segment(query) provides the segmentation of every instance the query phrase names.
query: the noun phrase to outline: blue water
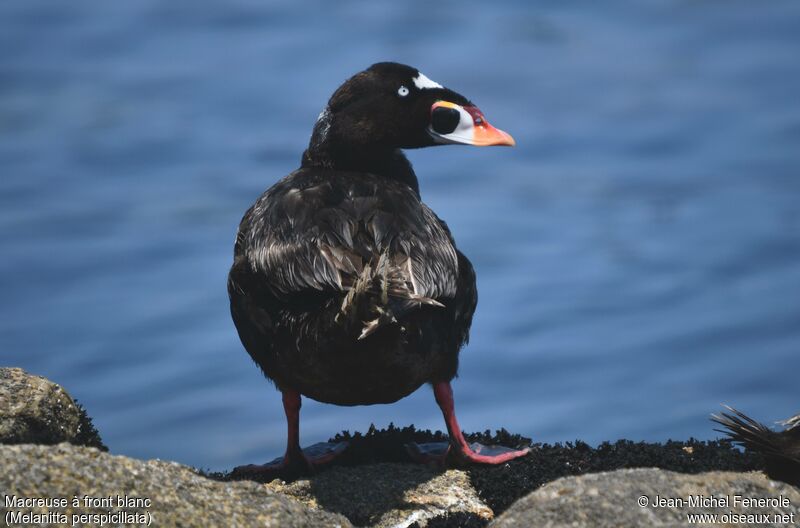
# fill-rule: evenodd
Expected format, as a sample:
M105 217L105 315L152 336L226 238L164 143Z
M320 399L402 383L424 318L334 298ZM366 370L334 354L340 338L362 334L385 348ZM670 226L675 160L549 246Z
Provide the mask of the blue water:
M347 76L381 59L406 62L477 102L491 122L516 136L516 149L437 148L410 152L426 202L445 219L478 272L480 300L470 344L462 353L460 376L454 385L461 424L467 430L505 427L540 441L714 438L708 416L725 401L768 423L800 411L800 47L800 3L791 0L751 1L469 2L158 2L3 0L0 11L0 361L57 380L87 407L112 452L147 458L164 458L215 469L270 459L283 451L284 420L279 397L246 355L230 322L225 284L237 222L261 191L296 167L312 126L329 95ZM428 387L392 406L344 408L305 401L302 417L303 444L321 441L340 430L393 423L441 429L443 424Z

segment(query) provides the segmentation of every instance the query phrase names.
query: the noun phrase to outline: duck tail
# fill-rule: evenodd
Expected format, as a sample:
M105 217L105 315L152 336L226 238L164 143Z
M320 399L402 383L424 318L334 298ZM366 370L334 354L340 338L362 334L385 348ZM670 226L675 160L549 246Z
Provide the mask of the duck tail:
M722 405L729 411L711 415L711 420L726 428L713 430L725 434L732 440L751 450L767 454L780 454L780 446L777 441L777 433L739 411L727 405Z
M358 339L362 340L372 334L384 325L397 323L403 315L424 305L443 307L443 304L434 299L417 294L413 290L413 286L406 276L407 268L394 262L385 251L379 257L377 262L366 264L348 289L336 318L337 323L349 320L359 333Z
M800 413L794 416L778 423L782 425L788 430L800 429Z

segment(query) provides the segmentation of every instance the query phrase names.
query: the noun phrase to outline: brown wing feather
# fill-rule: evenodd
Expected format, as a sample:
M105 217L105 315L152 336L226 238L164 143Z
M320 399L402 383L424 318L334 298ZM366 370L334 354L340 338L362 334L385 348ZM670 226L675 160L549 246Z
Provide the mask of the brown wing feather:
M341 318L352 320L353 326L360 327L360 338L365 338L383 325L395 322L406 313L423 305L443 306L457 294L458 257L447 227L406 185L386 182L376 186L374 180L349 174L346 185L333 185L332 180L304 178L300 186L291 175L265 193L247 213L241 224L235 252L242 263L238 274L231 273L233 292L245 290L236 287L237 276L248 269L254 276L246 280L261 282L260 291L268 290L276 301L289 307L320 295L341 299Z

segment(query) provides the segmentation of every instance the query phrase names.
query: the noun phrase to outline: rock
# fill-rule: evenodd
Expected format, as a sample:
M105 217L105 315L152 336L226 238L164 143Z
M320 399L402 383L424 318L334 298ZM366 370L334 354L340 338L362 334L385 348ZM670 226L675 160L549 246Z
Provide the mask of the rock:
M106 450L97 432L82 407L77 404L62 387L42 377L31 375L19 368L0 368L0 443L11 444L31 443L44 444L55 444L64 442L95 447Z
M515 502L545 484L559 478L584 474L606 472L629 468L659 468L675 472L695 474L711 471L727 471L746 472L763 468L763 458L759 455L739 450L727 440L701 441L690 439L686 441L669 441L662 443L635 442L620 440L613 443L605 442L596 447L580 442L549 445L545 444L534 444L528 456L500 466L472 466L468 471L472 482L482 498L496 514L503 512Z
M0 487L4 494L17 496L17 500L34 498L65 499L68 505L10 506L5 496L0 503L0 514L5 520L8 513L23 515L30 512L52 516L33 520L17 517L17 524L66 524L75 525L73 515L117 515L117 518L106 518L105 525L138 524L152 520L151 526L207 527L211 526L350 527L350 523L343 516L312 509L292 499L269 490L265 485L247 481L223 483L210 480L177 463L158 461L141 461L121 456L113 456L93 448L79 447L64 443L56 446L22 445L0 445ZM100 525L101 517L78 520L77 525ZM97 499L97 503L85 505L84 496ZM129 504L119 505L120 497ZM101 501L111 498L111 505ZM52 517L61 514L68 518Z
M436 471L420 465L384 463L355 467L335 467L310 479L294 481L291 485L277 480L268 484L270 489L290 496L307 505L343 514L354 524L360 526L391 527L462 526L484 526L493 516L493 512L481 501L471 483L467 473L460 470Z
M83 409L57 384L14 368L0 368L0 489L18 499L0 498L0 514L15 524L123 525L152 521L152 526L358 526L426 528L484 527L497 515L491 526L650 526L654 524L688 525L687 513L784 514L790 517L775 519L775 527L799 521L800 491L787 485L770 481L761 474L719 472L723 470L746 471L763 467L763 457L739 451L727 441L695 441L650 444L618 441L593 448L581 442L551 445L535 444L529 456L498 466L443 471L409 463L405 443L443 441L443 433L391 427L380 432L372 427L366 435L342 433L351 445L334 466L312 477L290 483L276 481L266 484L249 481L230 482L232 474L214 473L216 481L178 463L138 460L107 454L86 445L106 449ZM718 503L695 508L687 506L639 507L637 501L642 495L648 499L698 496L727 498L731 504ZM492 435L488 432L470 435L471 440L516 447L530 440L502 431ZM789 503L759 508L732 503L734 494L749 497L786 497ZM755 518L718 519L718 524L754 524ZM50 504L30 504L25 499L48 499ZM664 469L617 469L656 466ZM75 519L73 515L107 516Z
M800 491L790 485L769 480L761 473L710 472L690 475L649 468L645 469L628 469L563 478L547 484L516 502L489 526L495 528L526 526L556 527L577 526L611 527L690 526L700 522L691 523L686 514L705 513L720 516L715 523L706 519L708 524L784 526L800 522ZM718 499L717 503L698 506L674 504L652 507L658 497L662 499L688 498L698 496ZM780 505L750 506L735 502L735 496L783 501ZM761 518L731 518L731 513L741 515L771 515L770 523L763 523ZM647 506L640 506L640 498L646 496ZM775 519L775 515L787 516ZM719 500L728 500L727 505Z

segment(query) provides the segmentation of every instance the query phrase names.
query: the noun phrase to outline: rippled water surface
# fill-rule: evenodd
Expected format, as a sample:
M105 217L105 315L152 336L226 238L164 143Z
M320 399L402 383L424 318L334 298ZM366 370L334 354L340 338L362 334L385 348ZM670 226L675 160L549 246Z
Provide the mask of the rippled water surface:
M0 364L19 366L63 383L88 409L113 452L143 457L160 457L216 469L273 458L282 452L285 426L279 398L242 349L229 316L225 284L236 226L244 211L264 189L297 166L314 121L330 93L349 75L379 60L405 61L476 102L492 122L516 136L517 149L441 148L410 152L425 199L446 221L478 272L480 299L470 344L462 353L460 377L454 384L462 426L467 430L505 427L543 441L716 437L707 416L726 401L769 423L800 410L800 91L800 2L709 1L444 3L156 2L40 2L3 0L0 11ZM323 440L343 428L363 430L371 423L443 427L429 388L391 406L343 408L305 401L302 422L304 444Z

